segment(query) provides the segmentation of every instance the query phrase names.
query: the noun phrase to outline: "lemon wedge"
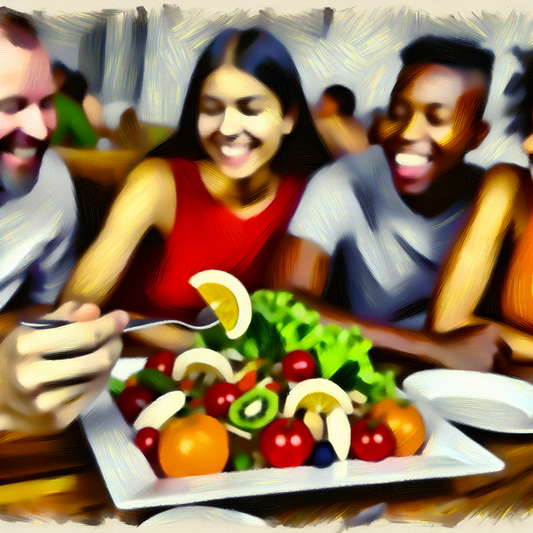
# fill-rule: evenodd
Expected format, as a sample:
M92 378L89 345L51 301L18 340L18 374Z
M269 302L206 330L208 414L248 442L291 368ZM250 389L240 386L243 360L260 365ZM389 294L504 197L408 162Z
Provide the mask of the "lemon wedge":
M208 270L197 273L189 279L189 283L196 288L203 299L212 309L225 329L228 338L235 339L244 334L250 324L252 315L252 306L250 297L244 285L234 276L226 272L215 270Z
M235 382L234 373L228 360L219 353L213 350L205 348L197 348L186 351L177 357L173 366L172 377L175 381L181 381L187 375L192 372L199 372L212 373L214 370L220 374L224 380L231 383Z
M337 455L340 460L345 460L348 456L350 445L351 430L348 418L342 407L339 405L334 408L326 417L326 423L328 435L328 439L333 447Z
M185 394L181 391L171 391L153 401L142 410L133 424L134 429L138 431L145 427L152 427L158 430L162 427L165 422L175 414L182 409L185 404L186 399Z
M347 393L332 381L322 378L315 378L303 381L297 384L288 394L283 413L284 417L289 418L293 416L298 408L302 408L319 413L329 413L336 407L340 405L346 414L350 414L354 411L351 400Z
M310 431L315 441L319 441L323 439L324 433L324 422L320 414L314 411L307 410L303 418L304 423Z

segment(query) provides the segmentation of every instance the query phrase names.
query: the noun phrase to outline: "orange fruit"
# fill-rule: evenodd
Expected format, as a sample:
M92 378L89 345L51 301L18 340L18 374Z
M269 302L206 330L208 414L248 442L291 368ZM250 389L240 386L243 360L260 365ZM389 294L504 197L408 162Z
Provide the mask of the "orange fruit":
M396 445L394 453L395 456L408 456L416 453L423 444L425 440L425 425L422 417L415 407L406 401L390 399L386 399L374 404L368 412L366 416L369 420L378 421L387 425L392 432L396 441Z
M187 417L174 419L162 429L159 441L159 459L161 467L165 474L171 477L177 477L210 474L221 472L227 463L229 456L229 441L227 429L216 419L207 415L196 413Z

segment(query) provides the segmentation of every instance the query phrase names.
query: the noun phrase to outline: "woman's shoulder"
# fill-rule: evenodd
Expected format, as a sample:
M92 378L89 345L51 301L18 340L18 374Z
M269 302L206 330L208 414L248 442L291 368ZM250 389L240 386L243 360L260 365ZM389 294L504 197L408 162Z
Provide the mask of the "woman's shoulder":
M484 177L485 181L495 180L499 177L504 177L513 182L531 181L531 175L528 169L513 163L498 163L485 170Z
M523 199L533 194L533 182L529 170L516 164L506 163L498 163L486 170L481 181L481 193L485 192L495 191L506 196L510 196Z
M193 170L197 168L194 163L185 159L177 158L162 158L152 157L142 160L130 173L127 179L136 180L145 178L164 177L169 177L173 176L177 173Z
M177 157L175 158L164 158L152 157L146 159L135 168L142 168L137 172L154 172L160 174L164 173L165 174L174 176L176 178L185 175L199 175L199 171L198 167L194 162L187 159Z
M136 165L127 176L122 187L122 193L126 192L144 195L148 198L149 197L155 198L166 195L174 188L174 176L171 168L166 160L157 158L147 158Z

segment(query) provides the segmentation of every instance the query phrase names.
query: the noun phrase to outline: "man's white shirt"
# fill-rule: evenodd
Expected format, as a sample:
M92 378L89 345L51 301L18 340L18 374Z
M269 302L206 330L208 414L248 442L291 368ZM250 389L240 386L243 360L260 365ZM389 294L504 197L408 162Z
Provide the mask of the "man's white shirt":
M35 304L51 304L55 301L75 262L74 250L77 227L77 211L75 190L66 165L58 155L49 149L44 155L38 177L34 186L28 193L17 196L4 191L0 193L0 310L4 308L28 278L31 283L30 298Z

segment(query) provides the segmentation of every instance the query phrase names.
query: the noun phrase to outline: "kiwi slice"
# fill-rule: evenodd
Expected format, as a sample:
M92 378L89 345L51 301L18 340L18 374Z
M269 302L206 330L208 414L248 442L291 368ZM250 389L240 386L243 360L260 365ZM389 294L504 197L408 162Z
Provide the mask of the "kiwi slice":
M268 389L261 387L255 387L238 398L231 404L228 414L229 421L241 429L250 430L259 429L265 426L274 419L278 411L279 402L278 395Z

